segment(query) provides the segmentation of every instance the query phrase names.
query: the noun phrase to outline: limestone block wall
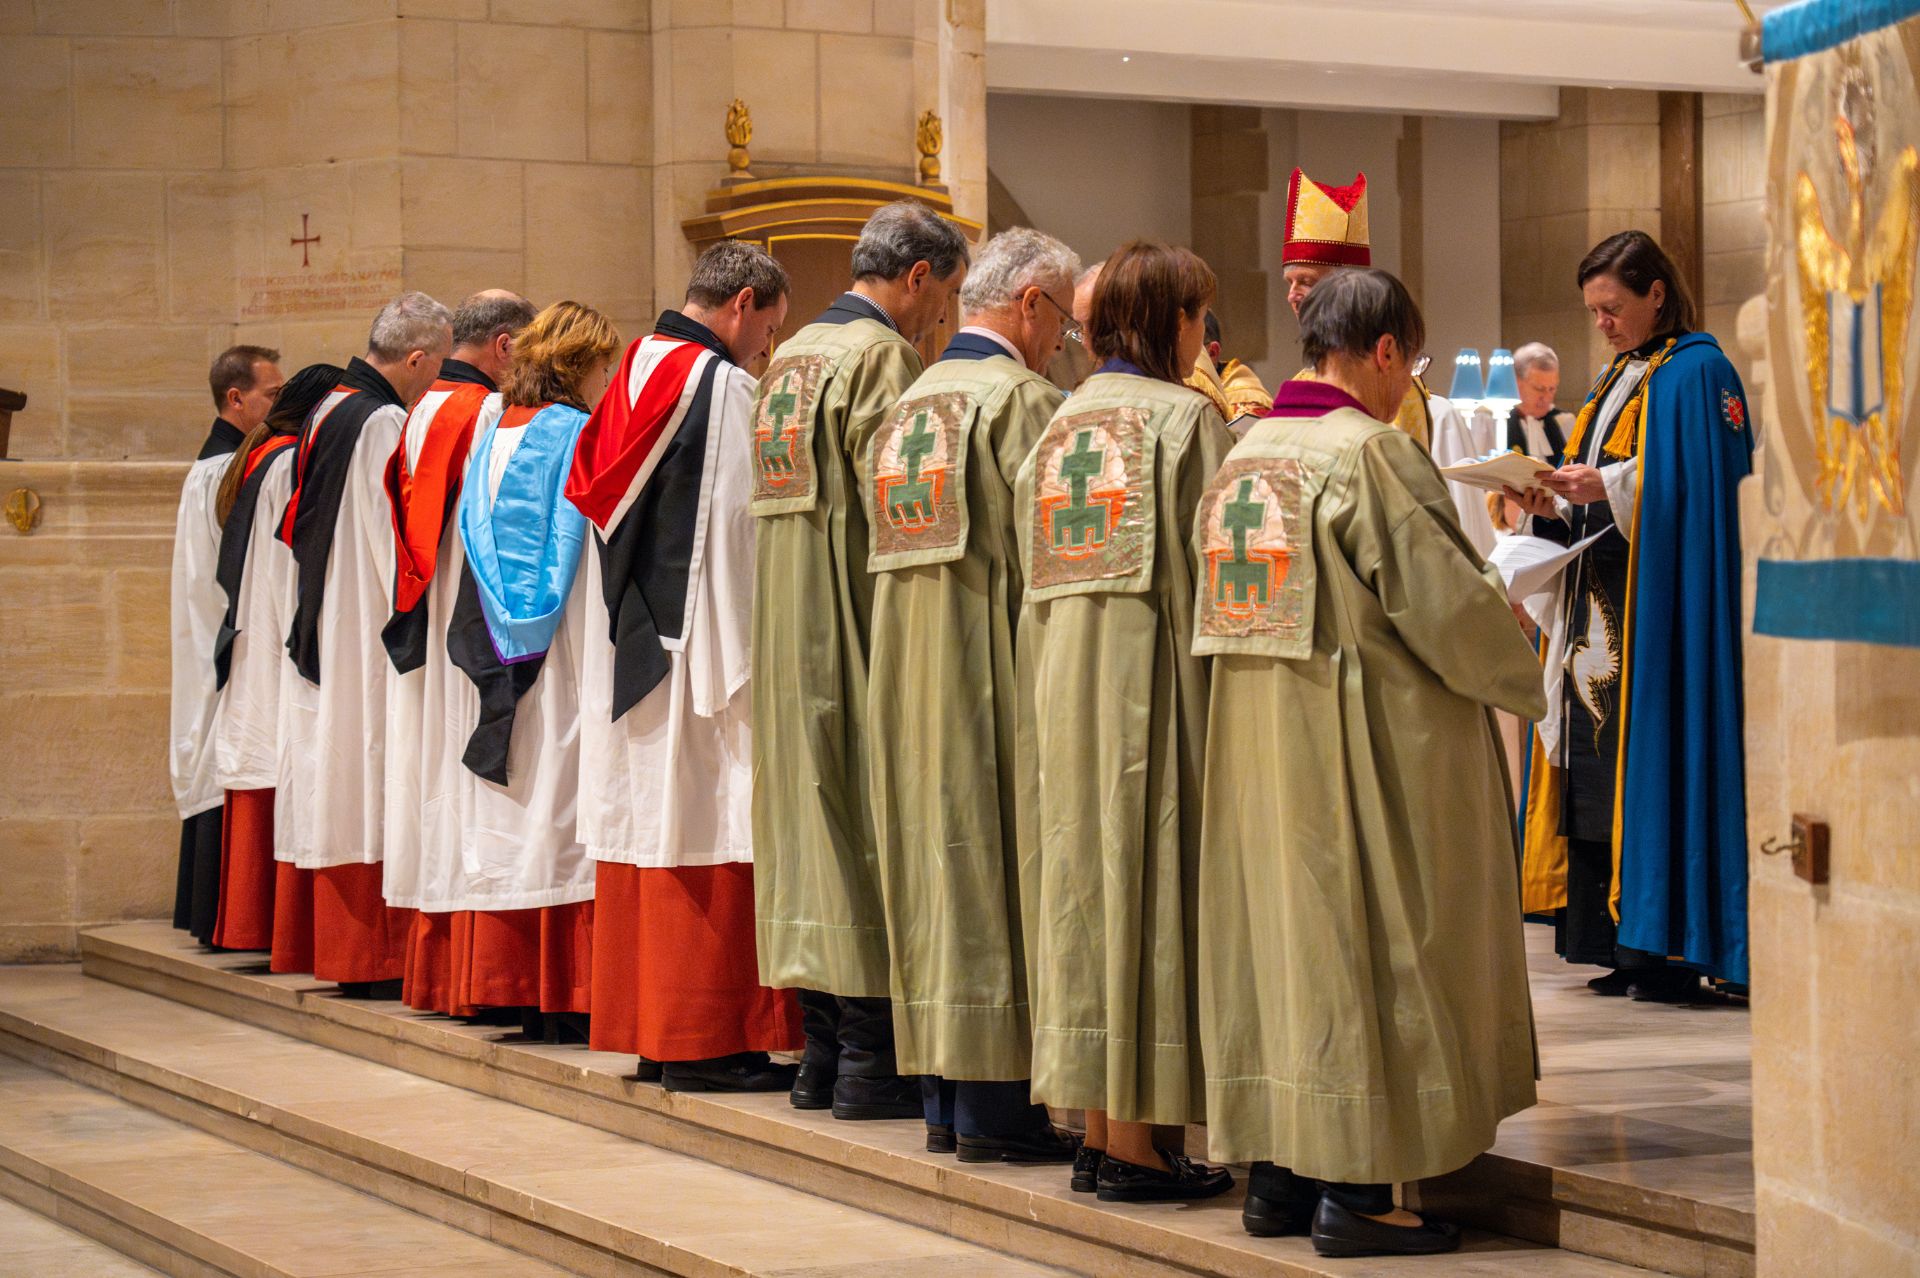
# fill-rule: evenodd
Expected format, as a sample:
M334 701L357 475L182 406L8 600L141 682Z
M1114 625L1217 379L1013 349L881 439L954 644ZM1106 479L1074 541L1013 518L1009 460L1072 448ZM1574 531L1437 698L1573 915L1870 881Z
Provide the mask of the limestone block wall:
M1703 295L1699 300L1706 329L1715 334L1745 380L1752 373L1752 361L1741 341L1736 340L1737 318L1743 303L1765 292L1765 256L1767 237L1765 205L1764 97L1710 94L1704 95L1702 115L1702 201Z
M0 527L0 963L72 957L78 927L98 922L160 916L170 908L179 832L165 765L170 657L168 642L169 567L182 464L0 463L0 488L31 487L42 498L42 523L30 536Z

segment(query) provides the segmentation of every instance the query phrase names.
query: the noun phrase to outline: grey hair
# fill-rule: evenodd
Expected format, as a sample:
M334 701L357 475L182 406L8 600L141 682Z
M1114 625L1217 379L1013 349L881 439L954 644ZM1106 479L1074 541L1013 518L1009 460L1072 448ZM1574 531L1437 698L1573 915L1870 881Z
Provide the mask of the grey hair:
M1515 378L1524 377L1537 368L1552 371L1559 371L1559 360L1552 348L1541 342L1532 342L1521 346L1512 354Z
M917 200L901 200L881 207L870 216L852 252L851 273L855 280L896 280L906 275L917 262L927 261L935 278L945 280L970 260L966 241L958 228Z
M1059 239L1027 227L1013 227L993 237L980 251L958 296L963 315L998 310L1019 296L1026 288L1036 286L1049 293L1072 286L1081 264L1078 255Z
M453 342L455 347L484 344L503 333L512 334L529 324L535 316L535 307L524 297L505 291L478 292L466 298L454 312L452 318Z
M1377 268L1348 268L1336 272L1318 284L1302 305L1299 315L1303 356L1318 370L1331 354L1365 355L1384 336L1392 335L1409 360L1424 347L1426 336L1423 316L1403 284L1394 275Z
M398 296L382 307L372 323L368 340L368 354L390 361L402 360L413 351L443 352L450 348L452 316L447 307L422 292L410 291Z

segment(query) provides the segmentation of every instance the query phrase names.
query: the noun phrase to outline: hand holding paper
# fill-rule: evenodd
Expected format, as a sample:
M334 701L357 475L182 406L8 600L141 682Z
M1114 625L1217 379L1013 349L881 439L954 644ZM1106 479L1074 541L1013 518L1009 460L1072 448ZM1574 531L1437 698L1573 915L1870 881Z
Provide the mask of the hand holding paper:
M1541 478L1554 472L1554 467L1516 451L1495 451L1481 458L1442 468L1440 474L1449 480L1470 486L1500 492L1509 487L1523 492L1530 488L1542 487Z

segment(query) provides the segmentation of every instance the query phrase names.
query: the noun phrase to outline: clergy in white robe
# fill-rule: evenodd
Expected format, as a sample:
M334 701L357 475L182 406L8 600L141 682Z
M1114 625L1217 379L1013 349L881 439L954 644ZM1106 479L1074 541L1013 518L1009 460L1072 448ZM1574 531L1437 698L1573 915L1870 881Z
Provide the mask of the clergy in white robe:
M336 385L343 369L325 364L306 367L289 379L264 423L250 432L229 463L218 493L221 534L216 575L227 607L216 640L213 663L219 692L212 733L215 780L225 793L219 902L213 944L222 949L270 950L279 864L274 857L274 799L278 768L279 705L284 670L290 668L282 643L294 608L295 565L288 547L277 538L275 515L283 510L292 488L293 450L301 424L317 403Z
M171 679L169 775L182 826L173 925L210 944L216 924L219 885L222 791L214 777L211 730L217 692L211 658L226 602L215 575L221 534L215 498L229 460L246 435L263 420L281 386L277 351L257 346L235 346L218 355L209 370L209 382L218 413L184 483L177 518L171 581Z
M1427 399L1433 424L1429 450L1436 466L1443 468L1474 460L1501 446L1496 438L1498 431L1492 411L1479 401L1458 403L1434 393ZM1463 533L1483 558L1491 552L1496 536L1485 489L1450 481L1446 484Z
M754 914L750 689L754 532L751 513L754 381L742 367L764 351L788 310L786 274L762 249L729 241L708 250L697 263L684 310L663 312L653 333L631 346L577 448L567 495L591 522L582 718L581 835L597 863L592 1046L663 1062L663 1083L676 1090L786 1090L793 1071L768 1064L765 1051L798 1048L801 1038L797 997L759 983Z
M425 294L407 292L383 308L372 325L366 358L351 360L340 382L309 416L296 449L294 487L280 530L297 564L296 601L286 646L299 677L290 681L283 706L286 724L279 797L286 814L287 856L297 868L313 872L311 917L314 975L364 995L373 983L399 980L408 915L387 908L380 889L384 834L387 655L380 634L389 617L394 556L393 524L384 486L385 467L400 439L408 406L432 384L451 345L450 312Z

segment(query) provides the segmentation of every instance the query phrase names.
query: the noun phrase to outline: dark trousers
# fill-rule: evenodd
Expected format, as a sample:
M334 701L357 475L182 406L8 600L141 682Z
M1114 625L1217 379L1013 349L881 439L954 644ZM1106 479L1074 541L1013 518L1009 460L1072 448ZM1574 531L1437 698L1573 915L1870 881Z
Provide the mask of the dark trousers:
M197 940L210 947L215 930L219 905L224 808L224 804L183 820L178 864L173 922L175 928L187 931Z
M836 1076L878 1080L896 1076L891 1000L884 998L845 998L807 989L799 992L805 1042L803 1063Z
M1569 962L1622 969L1639 969L1665 966L1665 956L1620 946L1609 903L1613 884L1612 850L1610 841L1569 838L1567 860L1567 907L1557 913L1555 924L1555 951Z
M1395 1209L1390 1185L1331 1182L1309 1180L1271 1162L1257 1161L1250 1165L1247 1195L1279 1203L1289 1203L1305 1208L1317 1201L1322 1195L1353 1212L1371 1216L1386 1215Z
M950 1128L959 1136L1009 1138L1027 1135L1049 1125L1047 1110L1031 1100L1029 1081L1004 1082L956 1081L933 1076L922 1076L921 1083L925 1120L929 1125Z

